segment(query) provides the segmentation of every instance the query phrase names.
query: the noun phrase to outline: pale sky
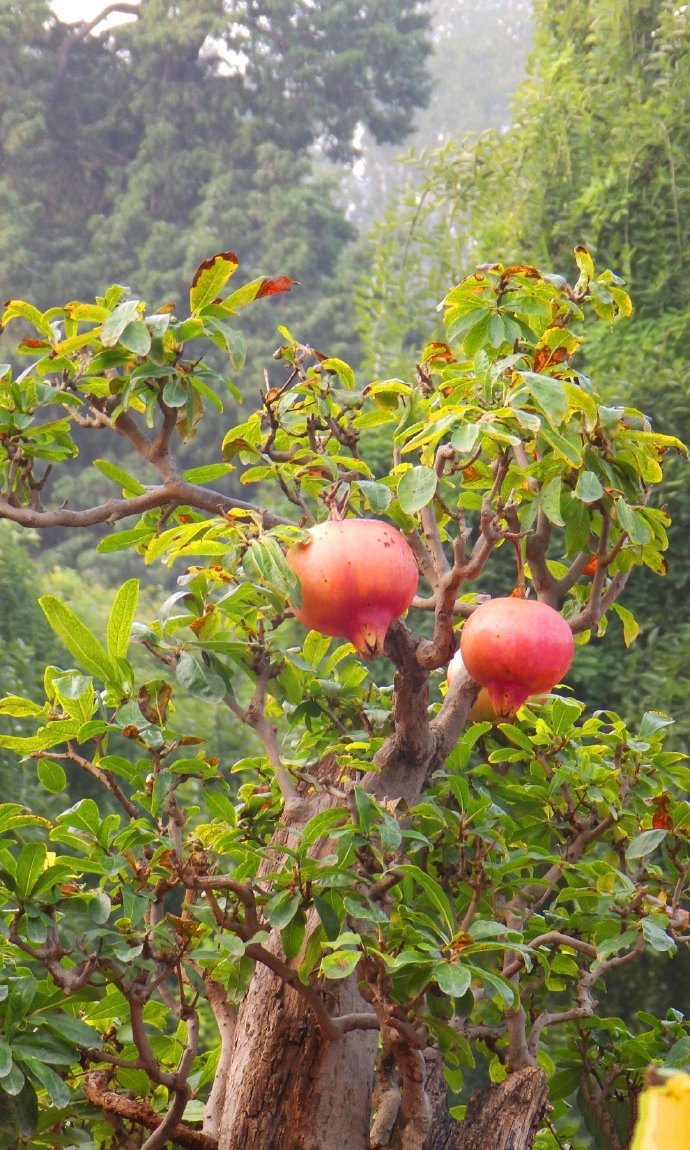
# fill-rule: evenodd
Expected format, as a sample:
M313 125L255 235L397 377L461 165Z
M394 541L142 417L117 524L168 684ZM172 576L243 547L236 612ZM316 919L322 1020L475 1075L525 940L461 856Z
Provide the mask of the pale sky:
M52 0L51 6L60 20L70 23L79 20L90 20L107 6L110 0Z

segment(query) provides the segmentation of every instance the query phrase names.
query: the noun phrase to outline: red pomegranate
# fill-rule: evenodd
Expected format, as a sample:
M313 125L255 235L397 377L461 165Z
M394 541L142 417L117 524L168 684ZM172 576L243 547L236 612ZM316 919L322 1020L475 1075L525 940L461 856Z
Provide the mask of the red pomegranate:
M549 691L567 672L574 654L574 639L568 624L556 610L538 601L510 597L489 600L476 609L464 625L461 634L461 654L470 676L487 689L496 713L500 716L513 715L529 696Z
M288 562L300 580L302 593L302 606L295 609L295 615L306 626L327 635L347 638L365 660L381 654L385 637L390 626L409 606L416 592L418 581L417 565L410 547L397 529L379 520L352 518L341 520L329 520L309 529L310 541L291 548L287 554Z
M496 711L487 688L482 686L477 697L469 712L469 722L476 723L487 721L495 724L507 716L499 716ZM454 655L448 665L447 672L447 680L450 685L458 674L466 670L460 649ZM531 697L533 703L542 704L548 701L548 694Z

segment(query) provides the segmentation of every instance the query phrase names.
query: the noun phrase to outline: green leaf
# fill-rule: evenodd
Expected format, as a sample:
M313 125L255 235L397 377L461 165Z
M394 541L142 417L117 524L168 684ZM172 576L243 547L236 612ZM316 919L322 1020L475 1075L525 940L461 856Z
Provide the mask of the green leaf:
M667 830L660 828L656 828L641 833L633 838L626 849L625 854L627 860L632 860L644 857L654 852L659 845L663 842L667 835Z
M8 301L5 306L5 310L0 320L0 328L5 326L12 318L22 318L32 325L36 330L49 337L53 335L49 320L34 305L22 300L14 299Z
M102 890L96 890L93 894L89 902L89 907L88 911L90 920L98 925L104 925L109 919L112 909L112 903L110 898L106 892Z
M490 314L488 310L467 332L463 340L463 349L468 358L473 358L477 353L486 343L488 339L488 333Z
M174 408L181 408L186 404L188 395L188 389L186 384L180 376L174 376L165 385L162 395L163 402L169 407Z
M74 657L92 674L108 682L113 676L113 667L105 651L97 639L73 611L53 595L40 597L38 601L51 627Z
M40 783L49 793L56 794L61 793L65 788L67 784L67 777L65 771L59 763L49 759L40 759L37 765L37 775Z
M10 1073L12 1065L12 1055L11 1048L5 1040L0 1038L0 1079L1 1079Z
M219 463L217 464L208 464L186 470L183 474L184 479L188 482L196 484L205 484L216 480L223 477L234 469L232 465L227 463Z
M358 485L366 499L372 511L376 514L381 514L386 511L392 499L392 494L389 488L383 484L375 481L361 480Z
M47 852L45 843L33 842L22 847L17 861L15 878L17 894L21 901L25 902L29 896L37 879L44 868Z
M335 373L343 387L350 390L355 388L355 377L353 369L341 359L331 357L322 361L321 366L322 370Z
M488 334L491 345L496 349L500 348L507 338L506 329L506 325L502 316L495 312L490 315L488 326Z
M18 1065L13 1061L9 1074L5 1075L0 1083L0 1088L4 1094L13 1097L13 1098L21 1094L25 1086L25 1077ZM0 1097L5 1104L6 1100L1 1093ZM0 1120L3 1116L2 1109L0 1106ZM12 1150L16 1150L13 1145Z
M137 319L140 311L140 302L136 300L129 300L118 304L101 326L101 341L104 347L110 348L115 346L119 341L122 334L131 322Z
M643 715L638 732L639 739L646 739L651 737L666 727L674 725L675 720L669 716L661 712L655 711L648 711Z
M446 925L450 938L454 935L456 927L450 902L440 883L433 878L420 868L412 864L401 864L395 868L405 874L410 875L416 883L420 885Z
M510 1008L515 1004L517 993L514 986L503 977L488 969L476 967L475 972L483 982L489 986L492 990L496 991L506 1007Z
M420 465L407 470L400 478L397 488L397 495L401 507L407 514L411 515L430 503L434 496L438 482L438 476L432 468Z
M520 372L520 379L524 381L531 395L547 417L552 426L559 426L565 421L569 412L569 404L567 395L562 382L547 376L532 372Z
M69 1087L61 1077L47 1065L34 1056L24 1055L23 1062L30 1075L44 1087L48 1094L52 1105L59 1109L66 1107L71 1099L71 1092Z
M452 997L459 998L465 994L471 985L472 977L470 969L457 962L452 963L440 963L434 966L432 973L434 978L442 992Z
M40 728L34 736L16 736L0 735L0 746L22 754L30 754L36 751L48 749L76 736L81 726L81 720L75 719L51 721L44 727Z
M145 486L136 479L121 468L106 460L100 459L95 459L92 464L110 480L119 485L126 494L135 496L144 493L146 490Z
M657 921L654 918L650 917L642 919L642 933L647 944L656 951L661 953L666 952L675 951L676 944L666 931L667 921L664 923Z
M35 703L31 700L11 695L0 700L0 714L8 715L12 717L20 718L29 717L43 717L45 714L45 708Z
M690 1061L690 1035L686 1035L675 1042L664 1058L664 1067L677 1067L685 1069Z
M45 1025L58 1036L82 1047L99 1049L103 1043L102 1037L98 1030L84 1022L81 1019L65 1013L46 1016Z
M547 427L544 425L541 430L540 435L558 455L573 467L580 467L582 463L581 449L564 436L555 431L552 427Z
M134 620L138 603L139 583L138 579L129 579L118 590L115 596L107 624L107 652L111 659L124 659L127 655L132 624Z
M323 957L320 966L320 970L324 977L330 980L344 979L350 976L355 970L362 956L360 952L348 949L335 951Z
M299 954L303 944L306 928L306 917L303 910L300 909L283 930L281 930L281 943L286 959L290 961L296 958Z
M189 651L183 651L176 666L176 676L180 685L192 694L203 698L206 702L215 703L222 701L228 691L225 684L218 674L213 671L202 662L201 658Z
M113 553L127 548L132 545L149 540L154 534L152 529L148 527L138 527L115 532L99 540L96 550L100 553Z
M451 445L461 456L470 454L474 448L481 432L481 428L479 424L473 423L463 423L455 429L451 437Z
M16 1064L11 1075L3 1080L0 1092L0 1138L5 1138L8 1133L12 1141L4 1141L0 1144L8 1150L17 1150L19 1135L24 1139L32 1139L38 1127L38 1102L33 1084L26 1080ZM29 1144L34 1145L33 1141Z
M338 938L341 928L341 922L337 913L329 900L323 897L313 894L312 899L315 908L320 919L327 937L329 941L333 941Z
M650 528L645 518L628 505L623 498L619 497L615 502L616 515L621 529L626 532L632 543L640 545L647 543L652 537Z
M613 603L613 609L622 621L624 641L627 648L637 638L640 628L632 612L617 603Z
M302 896L299 892L294 893L288 889L272 897L265 906L264 913L271 926L281 930L289 924L298 912L302 901Z
M121 333L119 339L120 344L138 356L142 357L147 355L150 350L152 339L150 331L142 319L138 318L127 324Z
M190 291L190 309L193 316L197 316L203 308L214 301L239 265L239 260L231 250L217 254L202 262L195 274Z
M561 477L558 476L543 487L540 498L540 503L544 513L549 521L557 526L561 527L565 527L565 521L561 513L561 499L563 487Z
M64 823L68 826L84 831L91 836L96 837L100 826L100 815L97 803L92 798L86 798L79 801L67 810L61 813L55 820L59 823Z
M128 1002L123 993L112 986L100 1001L88 1004L85 1008L91 1020L105 1021L129 1018Z
M321 838L327 837L333 828L343 826L349 822L349 813L345 810L334 808L328 808L314 816L307 822L301 833L301 841L304 846L310 846Z
M588 551L591 531L591 516L587 506L578 500L571 499L563 508L566 525L566 542L568 554L573 554L579 551Z
M604 489L599 479L596 474L590 471L584 471L579 477L574 492L575 497L588 504L597 502L604 494Z

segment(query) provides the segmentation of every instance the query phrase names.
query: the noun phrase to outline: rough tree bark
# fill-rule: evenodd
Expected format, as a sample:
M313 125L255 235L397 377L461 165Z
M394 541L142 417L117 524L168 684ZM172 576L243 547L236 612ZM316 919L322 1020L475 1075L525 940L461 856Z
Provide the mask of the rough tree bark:
M501 1085L492 1085L477 1093L469 1103L465 1121L457 1127L455 1140L436 1137L426 1145L425 1150L530 1150L546 1111L548 1091L544 1072L535 1067L528 1067L511 1074Z
M219 1150L324 1150L335 1145L360 1150L367 1148L373 1068L377 1041L376 1031L354 1031L330 1042L321 1035L310 1009L295 992L265 967L258 969L239 1015L237 1037L219 1139ZM347 979L326 1002L334 1016L366 1009L354 979Z

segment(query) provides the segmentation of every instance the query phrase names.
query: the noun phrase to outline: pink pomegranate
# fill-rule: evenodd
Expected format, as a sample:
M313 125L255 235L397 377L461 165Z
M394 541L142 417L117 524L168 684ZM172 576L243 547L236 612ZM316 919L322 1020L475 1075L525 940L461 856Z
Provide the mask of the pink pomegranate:
M417 565L410 547L397 529L379 520L351 518L342 520L329 520L309 529L310 541L291 548L287 555L288 562L300 580L302 592L302 606L295 609L295 615L306 626L327 635L347 638L363 658L368 659L382 653L384 640L391 623L408 608L416 592L418 581Z
M574 654L574 640L568 624L556 610L538 601L510 597L492 599L478 607L464 625L461 634L461 655L468 672L478 683L487 688L497 716L513 715L529 696L549 691L567 672Z

